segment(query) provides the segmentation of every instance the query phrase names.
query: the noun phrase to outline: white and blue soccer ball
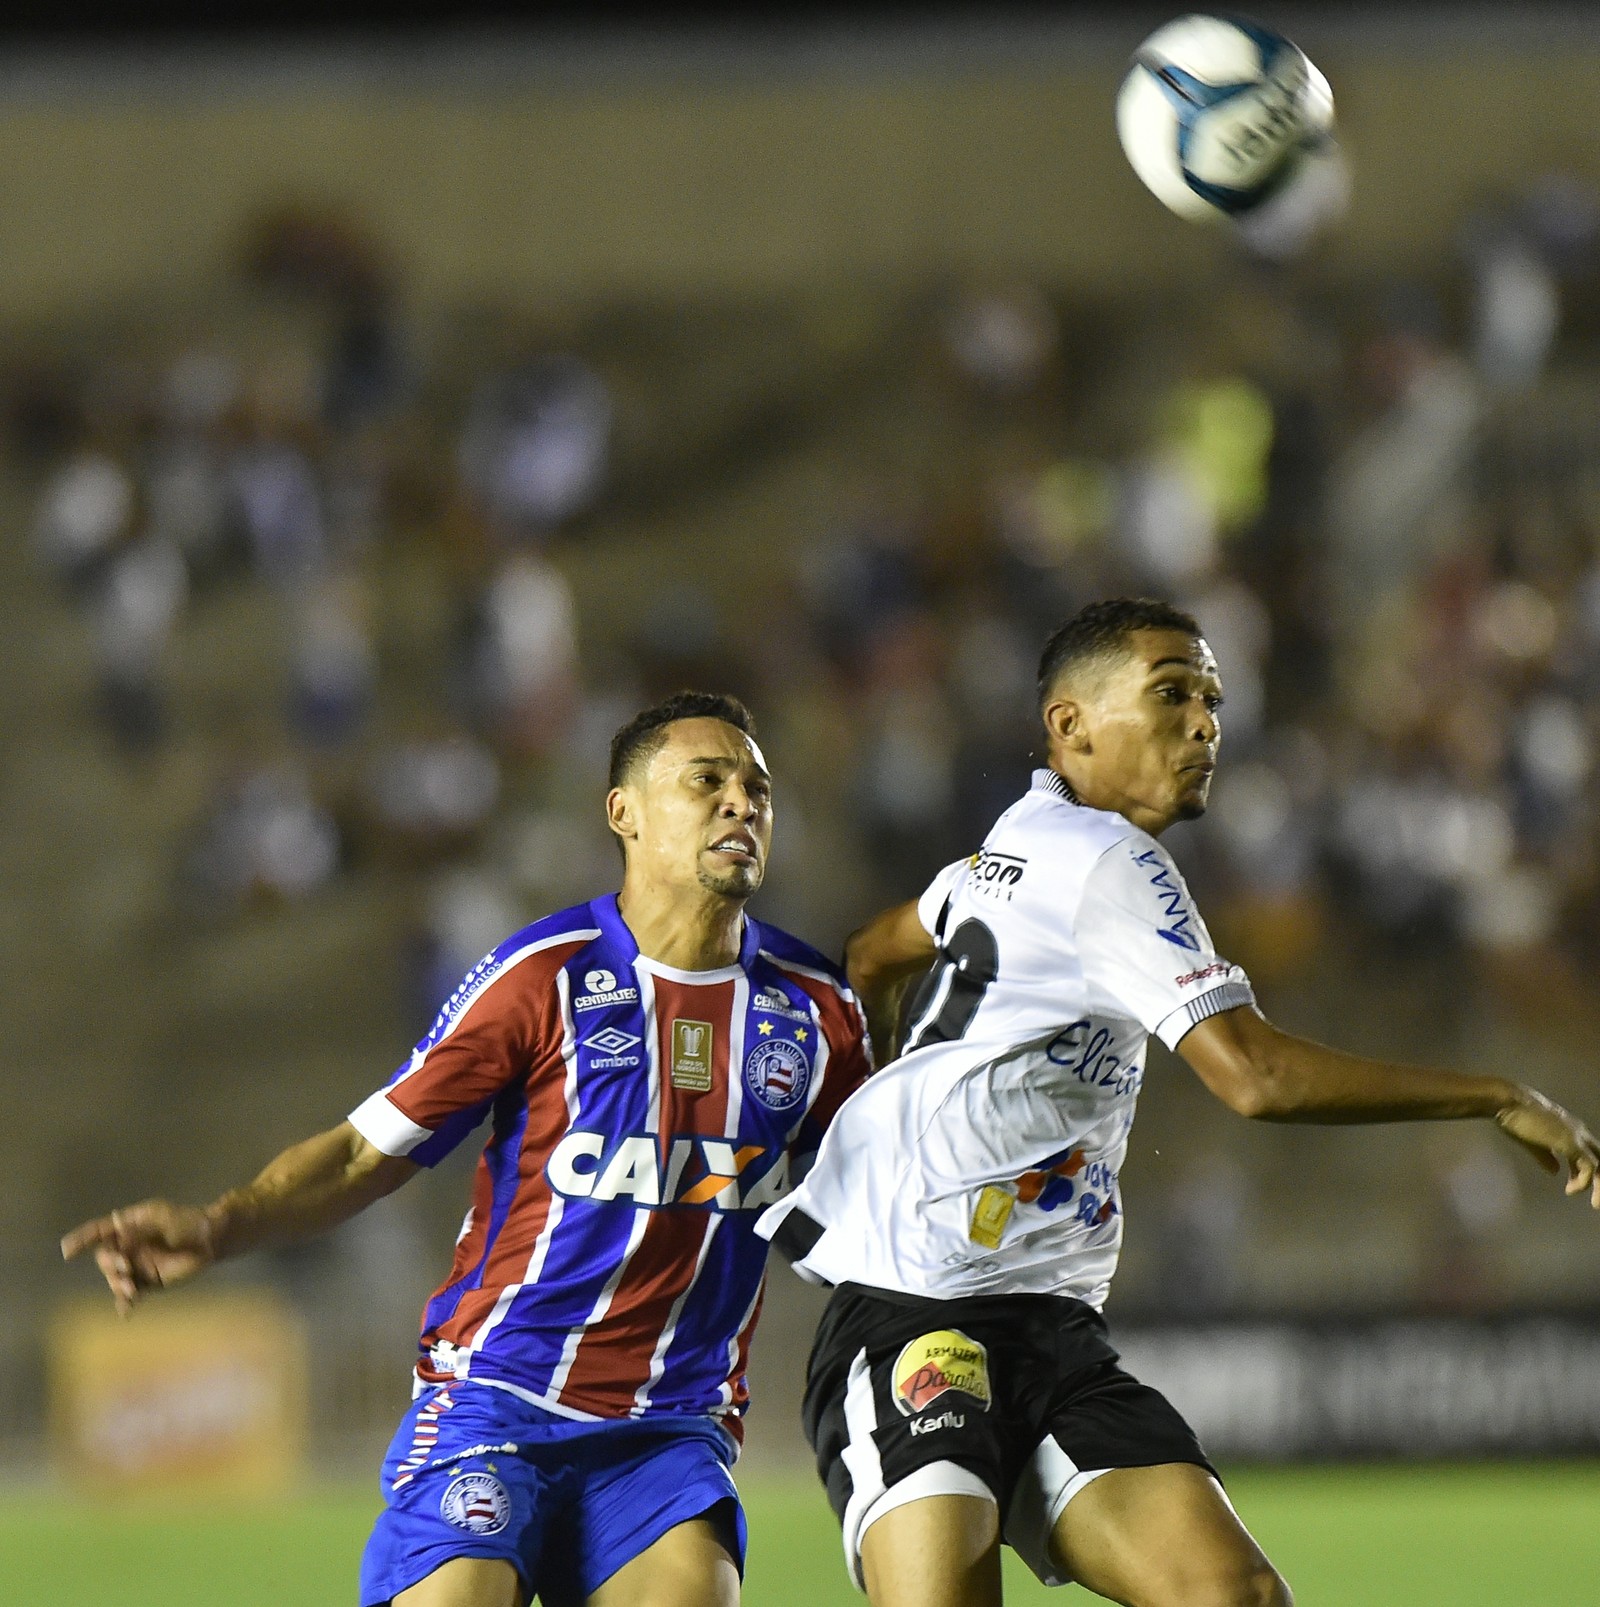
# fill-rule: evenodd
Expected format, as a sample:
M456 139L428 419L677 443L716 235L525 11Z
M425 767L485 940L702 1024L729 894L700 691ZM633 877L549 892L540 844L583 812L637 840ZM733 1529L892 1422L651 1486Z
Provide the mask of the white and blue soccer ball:
M1188 220L1242 219L1289 186L1308 158L1333 146L1333 99L1326 79L1297 46L1271 29L1247 19L1194 14L1177 19L1153 33L1137 51L1117 98L1117 127L1122 146L1138 177L1166 207Z

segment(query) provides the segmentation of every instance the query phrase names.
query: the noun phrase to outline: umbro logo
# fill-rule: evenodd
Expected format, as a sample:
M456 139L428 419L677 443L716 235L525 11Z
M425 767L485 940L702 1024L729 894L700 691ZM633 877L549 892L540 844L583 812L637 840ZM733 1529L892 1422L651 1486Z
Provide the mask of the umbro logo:
M585 1047L607 1055L619 1055L636 1046L642 1041L639 1037L614 1027L608 1027L585 1041Z

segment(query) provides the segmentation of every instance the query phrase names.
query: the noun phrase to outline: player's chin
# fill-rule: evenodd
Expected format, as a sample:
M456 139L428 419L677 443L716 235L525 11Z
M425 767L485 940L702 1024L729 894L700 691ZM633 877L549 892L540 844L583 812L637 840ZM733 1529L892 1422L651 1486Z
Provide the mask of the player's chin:
M699 883L709 891L724 897L741 899L750 897L759 889L763 876L763 867L756 862L736 863L718 867L702 866L699 872Z
M1189 783L1181 789L1175 802L1175 819L1180 820L1191 820L1200 818L1208 809L1211 777L1209 773L1189 778Z

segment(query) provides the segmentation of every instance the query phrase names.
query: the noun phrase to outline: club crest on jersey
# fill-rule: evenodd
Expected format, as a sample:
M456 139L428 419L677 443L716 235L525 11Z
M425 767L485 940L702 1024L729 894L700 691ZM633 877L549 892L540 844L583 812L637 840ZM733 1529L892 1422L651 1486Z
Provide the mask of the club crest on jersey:
M892 1377L893 1402L904 1417L914 1417L927 1411L940 1399L951 1392L967 1395L987 1412L992 1399L986 1347L959 1330L939 1330L920 1336L903 1347L895 1362Z
M753 1096L769 1109L779 1112L790 1110L802 1102L809 1088L812 1067L809 1058L799 1044L788 1039L773 1037L758 1042L747 1057L744 1072L746 1087Z
M608 1005L638 1002L638 988L620 985L615 972L603 967L596 967L586 972L582 979L583 992L573 999L573 1010L578 1011L589 1010Z
M499 1479L485 1472L469 1472L456 1477L446 1489L441 1499L440 1512L446 1522L474 1534L493 1535L505 1529L509 1521L511 1504L508 1492Z
M712 1060L713 1028L710 1023L677 1018L672 1021L672 1053L670 1079L672 1086L686 1091L702 1093L709 1091L712 1085Z

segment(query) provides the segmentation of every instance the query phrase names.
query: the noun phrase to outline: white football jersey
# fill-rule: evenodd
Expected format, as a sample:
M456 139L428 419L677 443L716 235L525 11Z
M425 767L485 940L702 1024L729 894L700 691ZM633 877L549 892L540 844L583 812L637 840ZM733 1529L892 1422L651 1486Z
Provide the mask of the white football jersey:
M801 1187L764 1213L757 1230L771 1239L791 1212L803 1212L782 1235L802 1276L927 1296L1035 1293L1071 1295L1099 1308L1107 1294L1123 1236L1118 1179L1141 1082L1149 1033L1174 1048L1192 1026L1216 1013L1254 1002L1245 973L1218 956L1173 861L1154 839L1116 814L1082 807L1055 771L1038 770L1031 790L1000 817L977 854L942 871L919 902L919 916L938 944L937 959L911 1007L906 1052L846 1100Z

